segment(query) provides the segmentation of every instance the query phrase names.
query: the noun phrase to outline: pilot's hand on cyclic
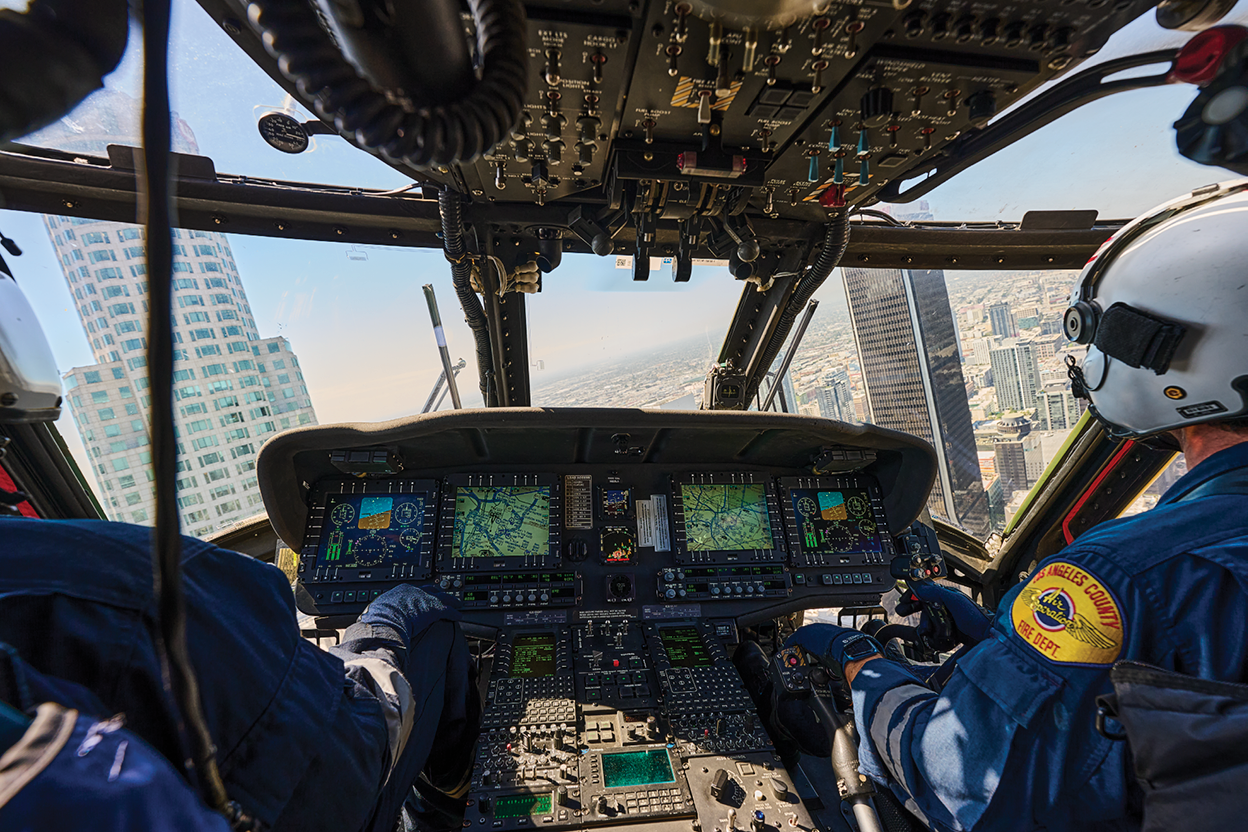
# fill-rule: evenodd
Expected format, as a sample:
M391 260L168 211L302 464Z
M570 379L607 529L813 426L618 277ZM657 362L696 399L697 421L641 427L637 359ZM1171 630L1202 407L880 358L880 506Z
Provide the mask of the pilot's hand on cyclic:
M928 581L912 584L910 590L920 600L927 603L937 603L943 605L948 611L958 635L964 643L972 645L977 644L987 638L991 629L992 621L988 614L966 594L954 588ZM909 614L914 611L909 603L902 602L896 607L899 614ZM931 626L925 611L917 629L922 633Z
M878 642L871 637L856 630L825 623L815 623L801 627L787 639L786 646L800 646L807 652L829 664L837 673L841 673L845 663L863 659L881 652Z

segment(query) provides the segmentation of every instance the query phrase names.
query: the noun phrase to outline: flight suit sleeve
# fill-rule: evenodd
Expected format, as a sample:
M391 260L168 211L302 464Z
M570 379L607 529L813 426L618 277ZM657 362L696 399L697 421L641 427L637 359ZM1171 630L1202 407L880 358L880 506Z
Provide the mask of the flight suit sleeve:
M862 773L890 787L908 807L938 829L971 830L1005 802L1013 819L1046 816L1051 803L1098 767L1106 752L1093 727L1096 696L1108 682L1108 670L1123 648L1122 619L1116 597L1073 556L1065 552L1063 560L1045 563L1027 582L1008 593L1000 606L989 638L965 654L938 695L907 669L882 658L865 664L852 683ZM1090 812L1107 811L1122 795L1105 795L1106 806L1084 806Z

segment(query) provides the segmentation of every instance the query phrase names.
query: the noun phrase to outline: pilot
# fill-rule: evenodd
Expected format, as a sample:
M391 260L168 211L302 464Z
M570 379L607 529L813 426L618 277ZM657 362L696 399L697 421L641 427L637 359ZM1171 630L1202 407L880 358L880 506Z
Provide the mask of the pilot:
M481 704L458 614L434 595L404 584L378 596L347 630L340 645L325 651L300 637L289 581L276 567L189 537L183 539L188 648L226 791L242 810L272 830L394 830L402 808L405 820L414 806L425 812L467 793ZM30 668L28 684L8 684L0 666L0 700L18 688L35 688L16 707L51 701L103 721L120 713L125 726L175 765L186 756L179 743L178 711L163 678L154 639L151 529L119 523L6 519L0 525L0 639ZM4 790L0 788L0 826L6 826ZM422 801L411 794L419 778Z
M948 600L958 629L973 646L954 659L957 668L938 694L908 668L882 657L879 645L866 634L825 624L811 624L796 631L792 641L842 667L851 688L860 745L860 771L886 787L935 830L1139 828L1142 798L1126 743L1105 738L1096 728L1097 696L1113 692L1109 673L1114 662L1133 660L1204 679L1243 682L1248 668L1248 328L1248 182L1206 188L1158 208L1119 231L1083 270L1065 321L1067 336L1089 347L1081 362L1070 362L1075 394L1090 398L1090 410L1113 434L1128 440L1178 443L1189 469L1147 513L1103 523L1038 565L1005 595L990 622L966 596L939 586L919 590L927 600Z

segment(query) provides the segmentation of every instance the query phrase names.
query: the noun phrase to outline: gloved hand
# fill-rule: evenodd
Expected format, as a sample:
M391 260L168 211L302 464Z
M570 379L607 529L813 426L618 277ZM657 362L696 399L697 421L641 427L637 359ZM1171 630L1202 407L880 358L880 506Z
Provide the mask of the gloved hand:
M882 649L875 639L856 630L825 623L814 623L799 628L786 640L786 646L799 646L808 652L829 662L839 671L847 661L859 660L874 654L882 654Z
M957 634L965 644L973 645L979 643L988 637L992 622L988 615L969 597L957 589L928 581L910 585L910 592L923 602L942 604L948 611ZM904 596L896 608L898 615L908 615L923 609L921 605L912 602ZM923 616L917 629L923 634L932 627L924 609Z

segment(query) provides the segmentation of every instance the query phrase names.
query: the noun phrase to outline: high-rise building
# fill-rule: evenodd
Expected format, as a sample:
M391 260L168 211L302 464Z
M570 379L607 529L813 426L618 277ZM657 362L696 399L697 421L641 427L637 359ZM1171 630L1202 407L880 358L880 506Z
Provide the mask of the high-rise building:
M1002 345L991 350L990 354L994 385L999 409L1003 411L1024 411L1034 409L1037 404L1037 393L1041 386L1041 375L1035 349L1032 341L1007 339Z
M853 396L848 374L844 369L839 369L826 374L816 392L820 416L844 422L857 422L854 410Z
M993 335L1001 337L1018 337L1018 329L1016 321L1008 302L1000 302L989 305L987 312Z
M254 469L259 444L281 429L317 422L298 361L286 338L261 338L226 237L214 232L173 230L173 315L175 422L181 477L176 484L184 529L197 537L262 510ZM71 413L88 455L100 500L109 519L147 524L155 520L150 445L150 395L146 356L148 301L144 230L130 224L45 215L45 223L96 364L71 369L63 377ZM96 96L73 113L73 131L61 124L44 130L39 141L79 152L103 153L108 143L129 143L125 125L133 125L135 102L121 93L107 92ZM195 152L194 139L184 122L177 122L175 149Z
M988 506L980 476L976 446L946 284L943 271L844 268L842 272L866 393L866 418L874 424L919 436L931 443L937 452L938 476L928 503L932 512L981 537L989 532Z
M1038 481L1043 471L1043 462L1040 437L1034 434L1017 439L1006 439L994 442L995 464L996 473L1000 480L1003 493L1008 497L1014 491L1027 490Z
M1073 427L1087 407L1086 401L1075 397L1066 383L1046 384L1037 396L1037 420L1042 431L1066 430Z

